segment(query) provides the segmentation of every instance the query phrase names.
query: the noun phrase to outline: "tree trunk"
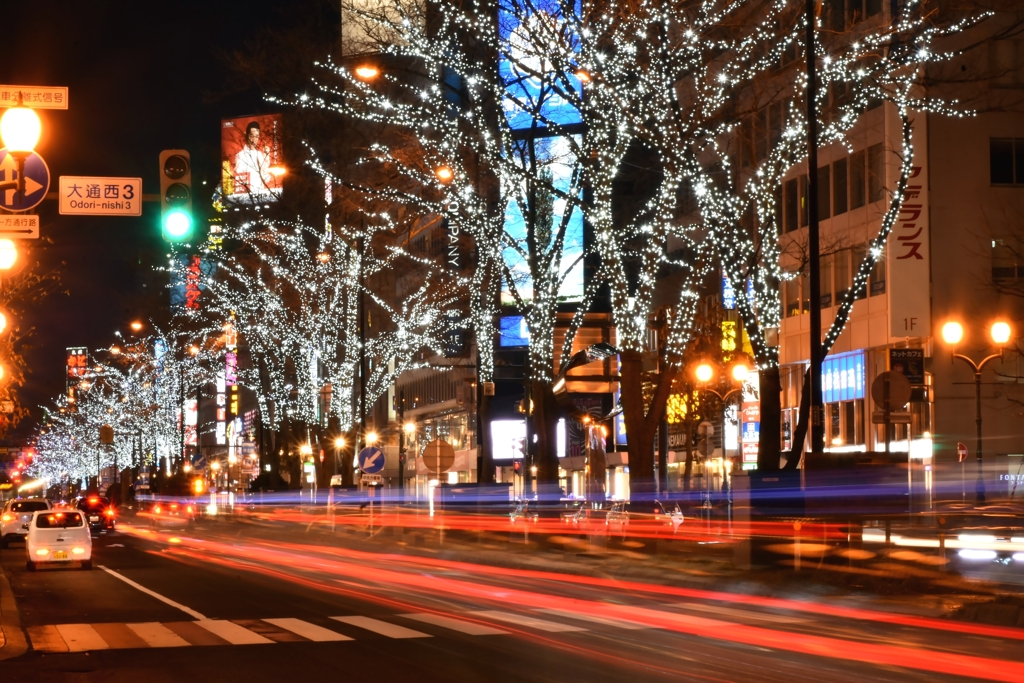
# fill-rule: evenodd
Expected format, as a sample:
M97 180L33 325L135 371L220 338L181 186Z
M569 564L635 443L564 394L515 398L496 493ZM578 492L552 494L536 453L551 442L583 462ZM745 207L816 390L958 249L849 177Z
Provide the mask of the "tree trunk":
M358 432L358 425L354 425L349 431L344 434L345 445L340 450L338 454L340 462L339 467L342 478L342 485L346 487L350 487L354 486L354 475L353 464L354 454L352 449L356 441L356 436Z
M629 462L629 482L631 495L655 492L653 430L649 429L645 408L642 383L642 354L635 351L622 351L620 355L620 388L627 439L627 446Z
M478 451L478 482L482 484L493 484L495 480L495 470L492 450L491 427L491 418L490 413L492 397L484 395L482 387L478 391L477 429L478 437L477 447Z
M694 434L692 412L692 404L687 411L686 423L686 457L683 476L683 490L689 492L691 489L692 475L694 459L693 442Z
M559 415L559 410L550 383L534 379L531 388L531 399L533 403L533 432L536 436L536 458L533 464L537 467L536 480L539 487L557 486L558 482L557 431Z
M760 430L758 450L758 470L764 472L772 472L780 470L781 454L781 385L780 370L776 364L769 368L761 370L759 374L760 408Z
M809 368L805 373L803 383L797 424L793 431L791 449L784 469L793 470L797 468L803 455L804 445L809 424L810 400Z
M669 444L668 423L666 419L662 418L659 423L658 432L658 484L659 494L668 491L668 450Z

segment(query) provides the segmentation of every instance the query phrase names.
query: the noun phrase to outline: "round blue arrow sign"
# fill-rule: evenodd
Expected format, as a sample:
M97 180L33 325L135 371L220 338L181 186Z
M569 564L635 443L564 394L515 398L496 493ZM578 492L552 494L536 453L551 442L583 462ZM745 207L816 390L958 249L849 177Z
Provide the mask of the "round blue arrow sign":
M39 154L32 152L25 158L23 167L24 181L24 194L18 192L16 187L6 187L0 190L0 207L10 211L25 211L33 208L43 201L50 187L50 175L46 162ZM17 159L8 152L7 148L1 148L0 153L0 186L5 186L12 182L20 180L18 176L19 172Z
M365 474L375 474L379 472L383 469L385 462L385 455L379 448L373 447L366 447L359 452L358 457L359 469Z

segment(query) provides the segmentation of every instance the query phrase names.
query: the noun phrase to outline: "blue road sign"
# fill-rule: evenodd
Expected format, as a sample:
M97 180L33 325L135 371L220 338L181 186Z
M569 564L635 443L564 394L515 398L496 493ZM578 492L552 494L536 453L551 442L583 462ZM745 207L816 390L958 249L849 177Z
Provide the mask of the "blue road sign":
M375 474L379 472L383 469L385 462L385 455L379 448L373 447L368 447L361 450L358 455L359 468L363 474Z
M33 208L43 201L50 187L50 174L45 161L39 154L32 151L24 161L24 196L20 195L14 187L0 191L0 208L12 211L25 211ZM0 151L0 184L18 180L18 165L16 159L3 147Z

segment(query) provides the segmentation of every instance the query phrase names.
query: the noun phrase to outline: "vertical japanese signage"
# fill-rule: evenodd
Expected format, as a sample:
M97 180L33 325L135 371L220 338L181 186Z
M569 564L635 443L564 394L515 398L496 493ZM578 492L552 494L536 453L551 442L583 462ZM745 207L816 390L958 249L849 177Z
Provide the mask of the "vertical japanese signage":
M228 203L243 204L260 204L276 200L281 196L284 170L281 153L281 114L250 116L223 120L221 131L222 165L221 194Z
M824 359L822 365L822 384L823 402L830 403L865 398L865 360L863 350L855 352L830 356Z
M741 437L742 459L743 463L757 463L759 448L760 423L759 378L757 374L752 372L747 377L742 388Z
M927 148L927 119L925 113L917 113L912 120L913 138L913 167L901 208L887 242L887 256L890 321L890 334L894 337L927 337L931 334L930 313L930 298L929 191Z

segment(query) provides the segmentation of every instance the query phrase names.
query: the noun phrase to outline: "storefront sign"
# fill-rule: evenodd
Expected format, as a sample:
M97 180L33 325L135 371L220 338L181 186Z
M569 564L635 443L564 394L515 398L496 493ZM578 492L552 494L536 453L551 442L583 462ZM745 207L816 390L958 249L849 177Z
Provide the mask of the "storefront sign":
M922 113L917 113L911 121L913 132L913 166L899 214L887 241L886 262L888 270L890 322L890 335L894 337L927 337L931 335L930 311L930 269L928 171L927 146L927 117Z
M925 384L924 357L924 349L891 348L889 352L889 364L890 370L902 373L912 385L921 385Z
M830 403L848 400L862 399L865 395L865 364L863 350L850 353L827 357L822 364L822 380L823 402Z

